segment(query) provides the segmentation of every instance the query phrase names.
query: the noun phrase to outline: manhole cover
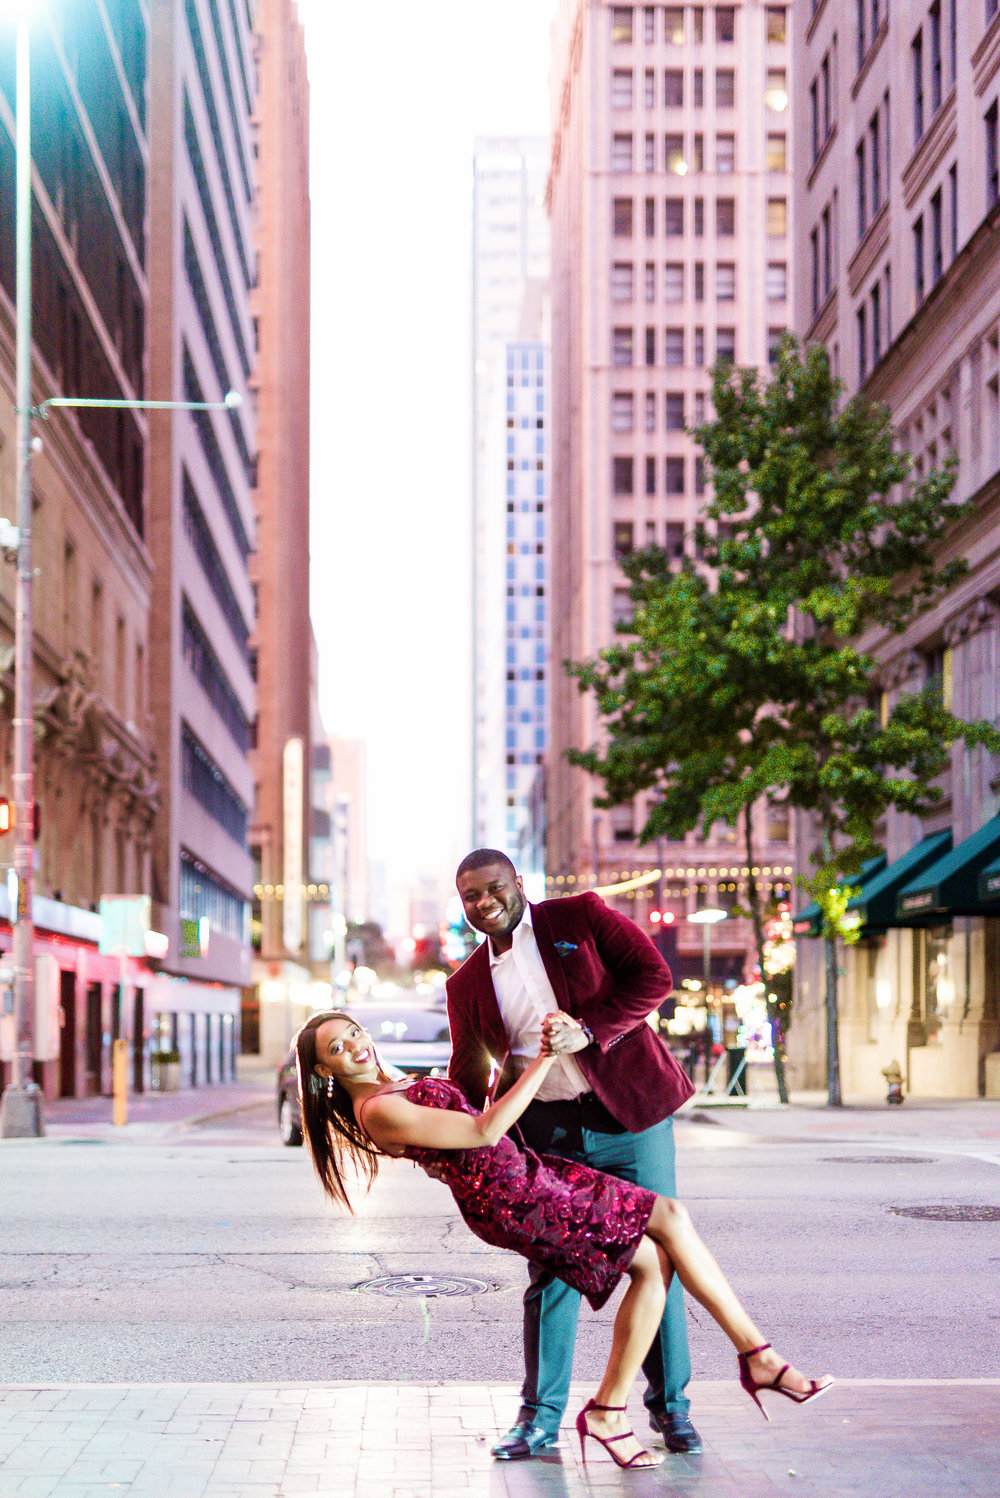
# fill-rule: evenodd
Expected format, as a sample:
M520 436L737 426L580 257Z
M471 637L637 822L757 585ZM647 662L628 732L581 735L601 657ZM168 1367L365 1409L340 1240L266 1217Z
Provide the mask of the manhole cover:
M475 1279L415 1274L385 1276L359 1284L356 1288L365 1293L404 1298L455 1296L471 1296L486 1293L491 1287L486 1283Z
M1000 1222L1000 1206L973 1204L942 1204L922 1206L892 1206L887 1209L895 1215L919 1219L949 1222Z
M923 1165L935 1162L932 1157L900 1156L867 1156L825 1157L826 1163L894 1164L913 1165Z

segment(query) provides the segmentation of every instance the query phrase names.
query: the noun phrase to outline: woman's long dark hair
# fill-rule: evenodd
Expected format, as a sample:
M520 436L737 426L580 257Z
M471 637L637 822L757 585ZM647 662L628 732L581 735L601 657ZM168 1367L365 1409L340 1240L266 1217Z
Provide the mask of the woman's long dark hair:
M369 1188L378 1172L380 1153L356 1122L351 1098L340 1082L334 1078L332 1092L328 1088L328 1081L316 1073L316 1031L327 1021L340 1018L358 1024L354 1016L342 1010L329 1010L315 1014L301 1027L295 1038L298 1079L304 1132L308 1140L314 1164L324 1190L335 1201L353 1211L344 1179L345 1156L351 1158L358 1166Z

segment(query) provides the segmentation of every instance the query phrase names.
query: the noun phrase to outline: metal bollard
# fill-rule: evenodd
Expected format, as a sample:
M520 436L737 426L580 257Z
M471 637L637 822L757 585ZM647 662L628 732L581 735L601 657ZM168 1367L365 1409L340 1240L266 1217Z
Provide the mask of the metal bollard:
M118 1126L127 1124L128 1060L128 1045L124 1039L117 1039L113 1041L112 1072L113 1124Z

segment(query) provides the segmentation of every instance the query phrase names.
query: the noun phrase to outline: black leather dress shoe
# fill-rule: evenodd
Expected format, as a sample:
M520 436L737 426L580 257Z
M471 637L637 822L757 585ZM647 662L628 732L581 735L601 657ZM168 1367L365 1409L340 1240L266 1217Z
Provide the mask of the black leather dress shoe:
M521 1460L534 1457L546 1449L556 1444L557 1437L536 1424L525 1421L520 1421L490 1449L493 1456L500 1460Z
M701 1439L687 1415L681 1412L649 1411L651 1429L662 1435L667 1450L675 1454L697 1454L702 1452L703 1448Z

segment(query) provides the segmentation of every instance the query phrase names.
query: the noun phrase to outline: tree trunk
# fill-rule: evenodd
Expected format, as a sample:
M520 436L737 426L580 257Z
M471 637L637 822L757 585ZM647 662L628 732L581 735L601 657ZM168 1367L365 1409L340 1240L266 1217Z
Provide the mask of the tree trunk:
M763 918L759 890L752 871L755 866L752 832L752 802L745 807L745 829L748 875L748 896L758 962L765 998L765 1006L771 1025L775 1076L780 1104L788 1104L788 1096L783 1053L784 1038L779 1019L767 1000L767 977L765 969L765 942Z
M824 938L825 952L826 987L825 1002L826 1006L828 1107L842 1107L839 1053L838 1024L838 979L836 937L830 934Z

